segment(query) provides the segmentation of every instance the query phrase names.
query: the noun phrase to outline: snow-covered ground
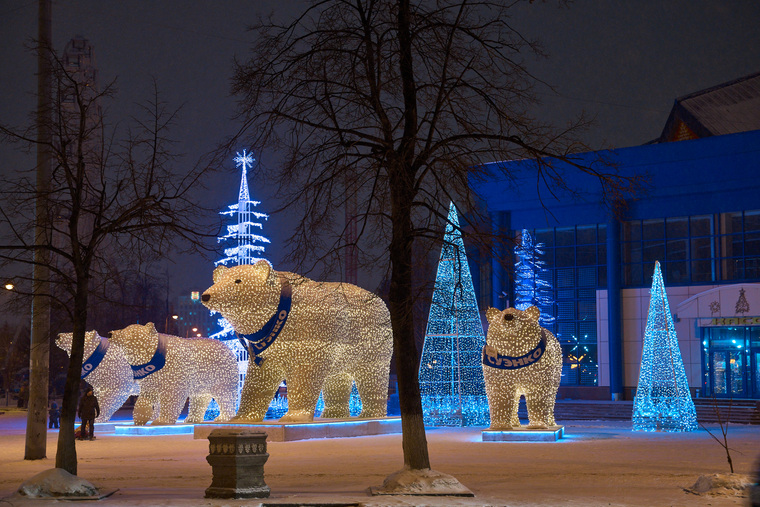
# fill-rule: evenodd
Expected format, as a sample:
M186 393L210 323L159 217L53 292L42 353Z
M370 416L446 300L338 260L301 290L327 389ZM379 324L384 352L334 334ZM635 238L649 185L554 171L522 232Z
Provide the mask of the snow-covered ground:
M402 468L401 435L394 435L268 443L269 459L265 467L265 479L273 494L262 503L323 504L465 506L484 505L537 506L623 506L694 506L749 505L746 498L719 496L700 496L684 491L694 485L700 475L729 472L724 450L703 430L687 434L631 432L631 422L601 421L558 421L566 426L566 437L557 443L510 443L480 442L480 429L429 429L428 439L432 469L454 476L475 494L475 498L436 497L368 496L367 487L381 485L386 476ZM192 435L150 436L118 436L96 432L97 440L77 442L79 476L100 488L101 493L119 488L116 493L96 505L210 505L258 505L256 500L204 500L204 490L211 484L211 467L207 464L208 441L193 439ZM9 501L11 505L39 505L49 501L10 497L24 481L54 466L57 430L48 432L48 460L23 461L25 412L10 412L0 415L0 504ZM760 456L760 426L730 425L729 440L736 473L749 474Z

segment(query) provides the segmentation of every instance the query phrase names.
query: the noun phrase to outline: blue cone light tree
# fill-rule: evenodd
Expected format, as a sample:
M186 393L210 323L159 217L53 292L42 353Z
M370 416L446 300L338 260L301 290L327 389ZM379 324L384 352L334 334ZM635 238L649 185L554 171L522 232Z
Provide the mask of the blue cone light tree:
M531 306L537 306L541 311L539 322L541 326L547 327L555 321L553 314L554 299L552 286L546 279L549 272L545 267L545 263L541 258L544 253L542 243L536 243L528 231L522 229L520 244L516 246L514 251L516 260L515 267L515 309L524 310Z
M688 383L666 294L659 262L656 262L650 294L650 304L643 345L642 359L638 385L634 401L633 420L633 431L668 431L672 432L693 431L698 429L695 407L689 390Z
M455 205L451 203L437 272L420 365L419 377L425 426L477 426L490 424L481 363L481 353L485 343L485 339Z

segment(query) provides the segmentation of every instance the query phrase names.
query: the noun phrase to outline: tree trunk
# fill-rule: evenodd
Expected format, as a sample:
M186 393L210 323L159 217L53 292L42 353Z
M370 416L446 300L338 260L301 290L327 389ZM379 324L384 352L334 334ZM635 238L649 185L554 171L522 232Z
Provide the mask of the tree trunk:
M87 291L88 279L78 281L77 290L74 301L74 314L72 344L71 353L67 372L62 405L60 427L57 445L56 462L56 468L61 468L74 475L77 475L77 461L75 435L75 424L79 395L79 389L81 381L81 374L87 314Z
M48 192L50 177L50 128L51 72L49 60L49 53L51 46L51 0L39 0L38 27L38 59L37 162L37 184L35 242L37 247L34 251L32 320L31 324L30 353L29 398L24 459L31 460L46 458L48 388L49 382L50 303L48 256L42 246L47 245L48 219Z
M400 408L402 423L402 446L405 466L414 469L425 469L430 467L418 378L419 358L414 339L412 278L412 231L410 186L403 185L395 191L391 183L393 234L390 247L390 256L392 267L389 299L395 352Z

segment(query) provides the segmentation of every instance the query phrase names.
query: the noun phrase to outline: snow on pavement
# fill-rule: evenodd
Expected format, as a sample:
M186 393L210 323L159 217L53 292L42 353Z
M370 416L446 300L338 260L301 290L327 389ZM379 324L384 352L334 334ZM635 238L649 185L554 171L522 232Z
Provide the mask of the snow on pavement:
M719 496L699 496L686 492L701 475L729 472L724 450L703 430L687 434L632 432L630 421L559 421L566 425L566 438L558 442L537 443L480 442L480 428L432 429L427 432L432 469L454 476L477 496L473 498L392 496L375 498L366 493L369 486L380 486L386 476L402 468L401 435L390 435L268 443L269 460L265 466L265 480L273 494L261 503L352 503L369 506L392 505L467 506L486 505L535 506L698 506L746 505L747 498ZM77 442L79 476L93 483L103 491L118 489L110 498L98 501L97 505L185 506L258 505L258 500L204 500L204 490L211 484L211 467L207 464L208 440L194 440L192 435L146 436L118 436L96 432L97 440ZM41 471L54 467L57 430L48 431L48 459L33 461L23 461L25 411L0 413L0 498L14 505L36 505L49 501L10 497L23 482ZM736 473L749 474L760 455L760 426L730 425L729 440Z

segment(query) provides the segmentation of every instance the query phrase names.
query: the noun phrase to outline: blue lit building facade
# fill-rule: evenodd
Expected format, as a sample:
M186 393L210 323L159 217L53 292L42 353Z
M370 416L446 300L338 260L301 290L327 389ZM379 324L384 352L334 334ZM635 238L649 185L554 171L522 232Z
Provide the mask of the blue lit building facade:
M693 395L760 399L760 130L738 133L577 155L583 163L591 163L601 155L626 175L647 175L648 183L645 192L628 201L626 210L617 218L602 202L601 190L595 181L568 167L569 183L576 194L561 192L553 196L547 188L537 188L535 170L530 161L503 162L518 178L511 181L496 177L471 184L479 194L496 230L515 239L524 228L545 245L546 280L554 287L555 304L551 310L557 318L551 326L563 346L564 360L560 398L632 399L638 379L654 263L660 261L689 384ZM512 249L507 248L494 259L482 258L471 263L480 307L504 307L506 299L514 303L514 284L509 267L514 264Z

